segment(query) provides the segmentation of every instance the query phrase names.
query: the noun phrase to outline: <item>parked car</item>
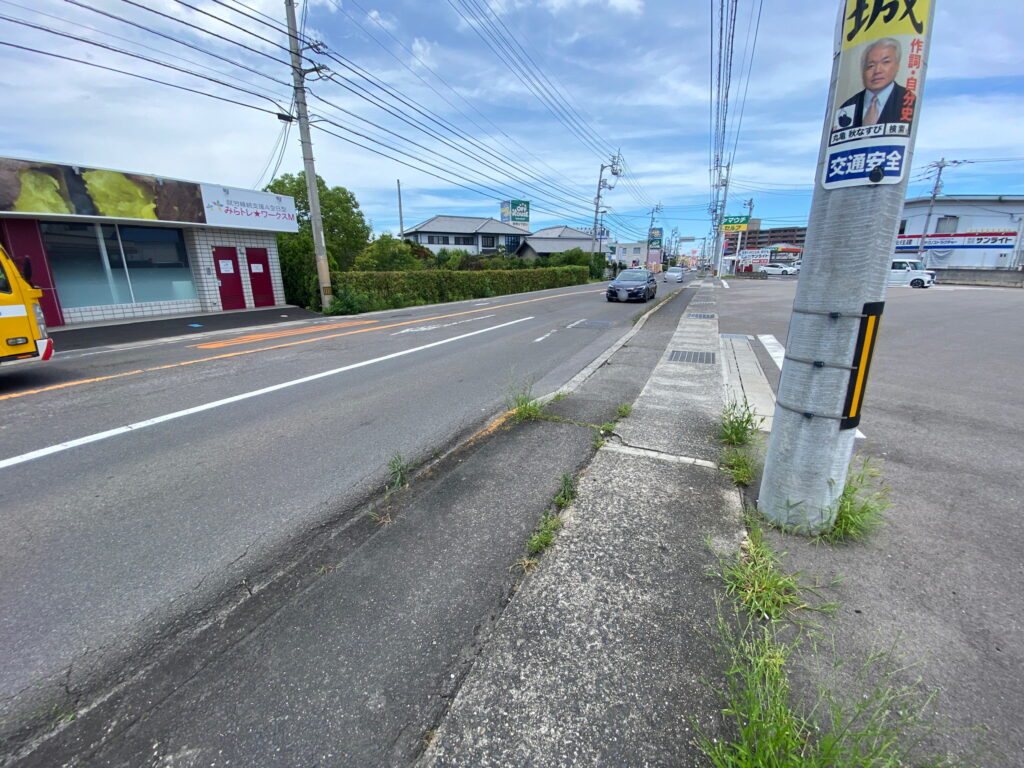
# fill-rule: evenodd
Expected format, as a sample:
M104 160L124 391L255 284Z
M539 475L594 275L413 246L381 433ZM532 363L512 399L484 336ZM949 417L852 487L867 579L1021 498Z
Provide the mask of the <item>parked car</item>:
M800 269L789 265L778 263L770 263L768 264L759 266L757 269L758 272L765 273L771 275L787 275L796 274Z
M927 270L921 260L905 258L899 258L892 261L887 285L908 285L915 288L926 288L935 283L935 271Z
M640 300L644 302L655 297L657 289L656 278L652 271L645 269L628 269L621 272L609 285L606 292L607 301L617 301Z
M674 266L669 268L665 271L663 281L666 282L673 280L676 282L683 282L684 278L684 271L685 273L684 267Z

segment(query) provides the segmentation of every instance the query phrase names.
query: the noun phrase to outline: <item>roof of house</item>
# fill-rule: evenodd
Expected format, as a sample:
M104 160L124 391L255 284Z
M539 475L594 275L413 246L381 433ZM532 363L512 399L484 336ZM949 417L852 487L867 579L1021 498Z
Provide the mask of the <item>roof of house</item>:
M491 234L528 235L527 231L491 218L438 215L415 226L404 230L403 235L419 232L454 234Z
M589 239L591 236L587 233L568 226L562 225L542 229L532 233L532 237L559 238L566 237L580 239L584 238Z
M936 204L947 203L967 203L978 202L995 203L1004 202L1017 203L1024 202L1024 195L977 195L938 195L935 200ZM931 196L910 198L905 201L905 204L914 204L927 203L931 201Z
M585 235L581 238L561 237L538 237L532 236L525 238L518 250L523 250L527 245L539 254L548 254L559 253L577 248L589 253L594 244L589 236ZM602 250L603 244L598 243L596 247L598 251Z

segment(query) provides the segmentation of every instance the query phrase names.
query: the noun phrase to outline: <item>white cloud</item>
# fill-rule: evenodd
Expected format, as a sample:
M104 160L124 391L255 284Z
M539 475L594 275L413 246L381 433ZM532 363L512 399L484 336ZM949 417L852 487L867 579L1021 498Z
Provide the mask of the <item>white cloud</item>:
M389 31L394 31L397 27L397 21L394 16L389 15L385 16L379 10L371 10L367 15L367 19L374 24L379 26Z

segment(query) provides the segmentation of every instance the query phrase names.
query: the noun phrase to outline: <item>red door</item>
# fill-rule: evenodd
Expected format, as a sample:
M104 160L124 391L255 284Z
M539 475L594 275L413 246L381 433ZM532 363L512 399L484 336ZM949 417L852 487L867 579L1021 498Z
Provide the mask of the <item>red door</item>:
M251 290L255 307L273 306L275 302L269 267L269 262L267 250L263 248L247 248L246 252Z
M223 310L244 309L246 306L236 249L232 247L214 247L213 254Z

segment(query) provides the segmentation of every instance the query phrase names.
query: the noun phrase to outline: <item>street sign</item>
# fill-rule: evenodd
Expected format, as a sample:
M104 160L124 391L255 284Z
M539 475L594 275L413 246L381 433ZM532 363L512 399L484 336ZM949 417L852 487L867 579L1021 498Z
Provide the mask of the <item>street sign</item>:
M749 216L727 216L722 219L720 230L722 232L731 232L748 231Z

